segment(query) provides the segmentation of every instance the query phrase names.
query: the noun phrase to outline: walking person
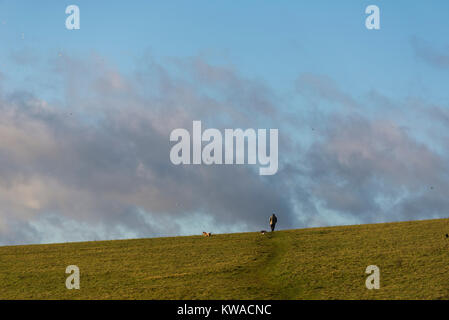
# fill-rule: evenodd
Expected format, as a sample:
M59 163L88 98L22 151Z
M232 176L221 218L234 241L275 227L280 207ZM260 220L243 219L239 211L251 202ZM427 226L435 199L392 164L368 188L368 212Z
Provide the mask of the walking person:
M270 221L271 232L273 232L275 228L275 226L277 222L277 218L275 214L273 212L273 214L270 218L269 223Z

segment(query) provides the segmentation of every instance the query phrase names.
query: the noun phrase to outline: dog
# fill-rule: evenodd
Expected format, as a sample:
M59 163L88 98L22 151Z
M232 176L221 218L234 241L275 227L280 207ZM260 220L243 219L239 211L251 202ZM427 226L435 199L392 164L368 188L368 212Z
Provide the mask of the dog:
M264 234L268 232L266 230L263 230L259 232L264 235Z
M212 236L211 235L210 231L209 233L205 232L201 233L203 234L203 236L208 237Z

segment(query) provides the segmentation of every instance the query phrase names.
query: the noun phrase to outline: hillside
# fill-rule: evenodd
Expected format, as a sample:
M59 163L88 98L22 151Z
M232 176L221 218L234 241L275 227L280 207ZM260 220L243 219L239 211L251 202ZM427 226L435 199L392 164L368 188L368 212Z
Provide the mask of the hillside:
M437 220L278 231L272 234L248 233L215 235L210 238L198 236L40 245L0 247L0 299L360 299L449 299L449 240L445 236L449 231L449 219ZM65 267L72 264L77 265L81 273L81 290L67 290L65 286ZM367 290L365 286L365 270L368 265L378 265L381 273L381 290Z

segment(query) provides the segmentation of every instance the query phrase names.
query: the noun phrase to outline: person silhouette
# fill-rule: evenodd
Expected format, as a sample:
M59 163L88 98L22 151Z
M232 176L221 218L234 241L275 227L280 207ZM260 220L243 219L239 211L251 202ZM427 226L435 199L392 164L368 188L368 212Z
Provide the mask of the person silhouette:
M270 221L271 232L273 232L275 228L275 226L277 222L277 218L275 214L273 212L273 214L270 218L269 223Z

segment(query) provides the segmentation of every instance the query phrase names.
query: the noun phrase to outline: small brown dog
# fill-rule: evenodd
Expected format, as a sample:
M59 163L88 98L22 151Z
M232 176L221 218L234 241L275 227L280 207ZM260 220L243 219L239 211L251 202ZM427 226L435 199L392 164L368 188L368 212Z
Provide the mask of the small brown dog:
M210 231L209 233L205 232L204 233L203 231L203 236L210 237L211 235Z

